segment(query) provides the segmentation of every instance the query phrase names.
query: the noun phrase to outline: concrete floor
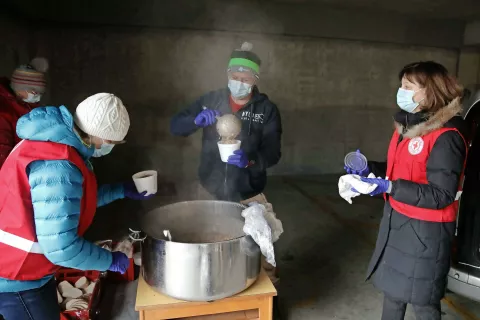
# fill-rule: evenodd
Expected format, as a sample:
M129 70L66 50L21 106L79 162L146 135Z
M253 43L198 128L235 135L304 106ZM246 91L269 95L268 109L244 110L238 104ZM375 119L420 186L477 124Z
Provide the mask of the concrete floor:
M369 283L364 282L364 276L374 245L383 205L382 200L365 197L354 199L354 204L350 205L338 196L337 187L338 176L323 176L321 177L271 177L266 192L267 198L274 205L274 210L282 221L285 231L277 245L277 262L279 266L281 280L279 293L281 306L286 319L291 320L356 319L380 319L382 303L382 295ZM138 319L138 315L134 310L136 287L136 281L125 286L109 289L116 293L109 319L125 320ZM470 301L449 293L443 306L444 320L480 320L480 303ZM410 309L405 319L416 319Z

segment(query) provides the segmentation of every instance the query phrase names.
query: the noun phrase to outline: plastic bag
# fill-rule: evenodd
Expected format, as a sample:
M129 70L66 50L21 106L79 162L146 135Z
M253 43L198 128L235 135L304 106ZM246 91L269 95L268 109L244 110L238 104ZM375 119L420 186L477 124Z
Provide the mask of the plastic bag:
M276 215L273 211L273 206L269 203L259 204L261 203L256 202L252 202L247 205L251 206L255 205L259 205L264 208L263 209L263 214L271 230L272 234L272 242L275 243L283 232L283 226L281 221L280 220L276 218Z
M243 210L242 215L245 219L245 224L243 230L246 234L250 235L259 246L263 255L265 256L267 262L273 266L276 266L273 244L279 237L283 231L283 228L281 223L276 217L272 210L267 210L268 206L256 203L251 203L247 209Z
M118 251L124 253L129 259L133 257L133 247L132 243L129 239L125 239L120 242L116 244L112 251Z

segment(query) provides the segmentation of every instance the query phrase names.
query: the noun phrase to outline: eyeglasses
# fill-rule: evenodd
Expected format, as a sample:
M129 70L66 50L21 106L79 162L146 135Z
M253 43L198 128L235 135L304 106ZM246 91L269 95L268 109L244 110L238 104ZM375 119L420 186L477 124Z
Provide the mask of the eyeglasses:
M125 144L128 141L124 140L120 141L115 141L104 139L97 137L91 137L90 135L90 143L103 143L117 145Z
M117 145L125 144L127 142L126 140L118 141L105 140L104 139L105 143Z

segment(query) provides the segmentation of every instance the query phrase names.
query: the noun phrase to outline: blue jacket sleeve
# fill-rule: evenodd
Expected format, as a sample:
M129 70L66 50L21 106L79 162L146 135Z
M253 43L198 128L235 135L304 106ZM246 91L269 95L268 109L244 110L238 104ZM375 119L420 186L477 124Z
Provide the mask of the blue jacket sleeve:
M125 198L124 193L124 188L122 184L106 184L99 187L97 193L97 207L101 207L110 203L117 200Z
M195 124L194 121L197 115L203 110L202 105L203 97L195 102L186 109L178 113L172 117L170 124L170 130L172 135L177 136L182 136L186 137L196 132L198 128Z
M57 265L65 267L83 270L92 270L105 271L110 267L112 260L112 253L89 242L78 235L77 230L79 223L80 205L83 192L82 188L83 176L76 166L65 160L56 160L54 161L36 161L30 164L27 171L30 184L37 238L39 244L48 260Z

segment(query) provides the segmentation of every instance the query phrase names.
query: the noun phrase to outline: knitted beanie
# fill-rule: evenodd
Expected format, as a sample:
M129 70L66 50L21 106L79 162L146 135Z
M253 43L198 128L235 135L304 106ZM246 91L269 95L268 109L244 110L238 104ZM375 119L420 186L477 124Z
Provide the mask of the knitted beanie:
M28 91L34 91L42 95L45 92L46 86L45 74L48 69L48 61L44 58L34 58L30 63L26 65L22 65L15 69L11 77L10 84L12 90L16 92L25 90Z
M259 78L260 69L261 61L257 55L251 51L253 47L252 43L246 42L242 44L240 49L235 50L232 52L228 66L228 72L244 72L248 71L252 72L255 77Z
M89 97L83 101L77 106L74 118L75 123L81 130L89 135L101 138L105 140L118 141L123 141L129 130L130 122L128 112L120 99L114 95L109 93L99 93Z

